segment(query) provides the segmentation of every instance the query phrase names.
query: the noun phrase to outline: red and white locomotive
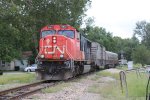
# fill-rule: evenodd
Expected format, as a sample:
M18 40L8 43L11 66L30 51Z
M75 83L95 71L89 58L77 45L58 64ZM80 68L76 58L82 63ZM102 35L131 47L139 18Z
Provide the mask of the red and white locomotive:
M106 51L104 47L99 44L95 42L92 42L84 37L73 27L69 25L47 25L41 29L39 45L39 52L37 57L38 61L38 68L36 71L39 79L56 80L62 80L70 78L77 75L91 71L95 71L94 70L99 68L102 66L110 67L111 66L115 66L118 62L118 55L115 53L110 52Z

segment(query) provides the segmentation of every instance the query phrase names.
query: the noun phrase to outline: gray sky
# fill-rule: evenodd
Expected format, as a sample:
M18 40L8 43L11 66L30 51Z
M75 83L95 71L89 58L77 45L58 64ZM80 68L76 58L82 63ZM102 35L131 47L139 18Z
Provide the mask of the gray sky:
M149 22L150 22L150 0L92 0L92 5L91 7L87 12L88 17L94 17L95 19L95 25L98 26L106 28L106 30L113 33L113 36L119 36L123 38L131 38L133 34L133 31L135 27L136 22L139 21L145 20Z

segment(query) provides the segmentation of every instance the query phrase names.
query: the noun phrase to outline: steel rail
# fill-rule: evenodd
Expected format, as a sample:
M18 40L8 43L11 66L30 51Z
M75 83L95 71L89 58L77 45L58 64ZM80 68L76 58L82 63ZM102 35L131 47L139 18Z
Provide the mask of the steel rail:
M23 98L31 95L35 93L40 91L45 88L48 87L55 85L55 83L52 83L47 86L44 86L40 88L35 89L28 91L26 91L18 95L12 96L14 97L10 97L6 100L19 100Z
M53 81L49 80L45 80L43 81L37 82L21 86L5 90L1 91L0 92L0 100L21 100L21 99L31 95L37 92L42 91L40 90L48 87L53 86L61 82L62 81ZM95 72L91 72L85 73L81 75L75 76L77 77L73 77L67 80L64 80L64 82L74 81L73 80L75 79L84 77L92 74L96 72L98 71L95 71ZM36 89L36 86L40 86L41 84L41 87L37 87Z
M55 82L51 83L48 84L47 82L46 86L36 87L43 84L48 81L46 80L43 81L37 82L21 86L5 90L1 91L0 92L0 100L21 100L18 98L21 98L32 94L41 90L42 89L47 88L45 87L49 87L55 84Z

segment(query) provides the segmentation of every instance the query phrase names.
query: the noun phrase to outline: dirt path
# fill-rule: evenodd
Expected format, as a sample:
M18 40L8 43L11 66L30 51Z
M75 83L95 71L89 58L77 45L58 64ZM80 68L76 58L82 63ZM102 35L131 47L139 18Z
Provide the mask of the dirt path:
M102 86L107 83L113 81L111 82L115 81L115 79L111 77L104 77L96 75L96 73L93 74L80 79L78 79L75 81L73 81L69 82L68 86L66 86L61 89L56 92L50 93L39 93L32 95L32 96L25 99L24 100L34 99L35 100L104 100L104 97L100 95L102 94L93 93L89 92L89 87L95 85ZM105 71L107 71L113 73L117 73L120 71L116 69L109 69ZM63 84L65 84L64 82Z

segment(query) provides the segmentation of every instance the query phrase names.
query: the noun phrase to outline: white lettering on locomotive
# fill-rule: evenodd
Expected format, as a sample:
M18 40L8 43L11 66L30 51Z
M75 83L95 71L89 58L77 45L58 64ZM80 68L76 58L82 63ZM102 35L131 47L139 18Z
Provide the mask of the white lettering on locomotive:
M56 50L56 49L62 54L64 54L65 50L65 46L63 44L63 50L60 49L60 47L55 45L56 46L52 46L48 45L50 46L44 46L45 50L45 54L55 54ZM51 49L49 48L53 48L53 51L49 51L46 49Z

